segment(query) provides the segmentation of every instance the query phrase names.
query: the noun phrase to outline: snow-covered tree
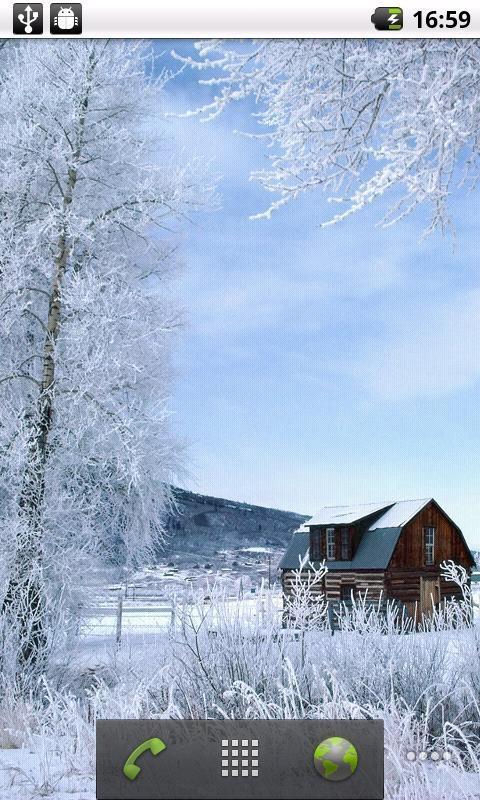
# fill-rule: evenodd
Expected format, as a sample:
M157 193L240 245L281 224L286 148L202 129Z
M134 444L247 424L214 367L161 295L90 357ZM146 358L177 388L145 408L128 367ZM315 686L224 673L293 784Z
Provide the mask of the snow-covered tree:
M256 216L269 216L274 210L307 191L322 188L332 202L341 204L340 211L321 221L324 225L337 222L386 194L391 193L391 202L383 224L392 224L423 204L429 207L430 221L426 232L450 226L448 200L458 186L475 186L479 176L480 132L480 48L478 40L295 40L264 40L245 43L217 40L198 42L199 58L182 59L208 76L200 82L217 89L214 101L195 111L207 120L220 113L228 104L251 96L258 102L255 117L261 129L247 134L262 137L268 147L270 166L253 174L263 187L276 196L268 209Z
M3 618L17 631L19 667L40 666L60 597L69 592L87 554L107 549L114 538L121 538L130 563L147 557L162 534L162 515L168 502L168 484L178 464L178 447L169 425L169 350L178 315L164 284L175 262L176 224L202 204L208 193L197 165L181 164L173 146L158 136L164 78L155 78L156 64L144 43L67 41L51 43L27 42L2 50L3 74L0 89L0 538L4 577Z

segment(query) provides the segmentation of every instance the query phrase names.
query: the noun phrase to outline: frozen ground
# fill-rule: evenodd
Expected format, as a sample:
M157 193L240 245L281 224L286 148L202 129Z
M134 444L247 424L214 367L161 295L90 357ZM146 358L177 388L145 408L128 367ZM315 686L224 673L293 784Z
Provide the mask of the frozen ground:
M46 764L41 754L23 748L14 750L0 750L0 800L39 800L47 797L53 800L95 800L95 781L93 777L89 779L84 777L80 779L74 774L67 776L63 775L64 770L59 758L51 757Z
M90 619L63 669L71 672L70 693L49 688L41 712L15 707L3 719L3 736L0 740L0 800L94 800L94 717L169 718L225 714L235 718L324 718L378 716L386 721L386 800L480 800L478 729L480 715L478 710L480 630L480 608L476 608L476 627L442 630L399 636L391 631L380 635L374 621L358 617L356 630L331 633L327 630L281 634L278 591L239 592L238 582L206 595L202 587L193 602L176 607L173 621L152 590L152 597L126 601L121 647L115 646L115 607L108 590L98 593L98 616ZM408 763L406 752L450 748L454 756L450 764ZM474 588L476 602L480 601L480 585ZM201 662L194 655L197 645Z

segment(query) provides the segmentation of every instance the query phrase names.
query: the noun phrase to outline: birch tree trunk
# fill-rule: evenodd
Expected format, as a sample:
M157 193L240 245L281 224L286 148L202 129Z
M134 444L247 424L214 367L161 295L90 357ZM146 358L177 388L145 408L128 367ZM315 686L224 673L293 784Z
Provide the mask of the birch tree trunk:
M81 157L85 125L85 118L88 108L90 85L95 63L92 57L86 82L85 93L79 107L77 141L63 194L62 213L49 300L42 357L42 373L37 400L29 421L31 430L24 478L19 499L19 510L22 523L22 538L18 543L14 562L2 609L8 613L12 622L16 625L20 639L19 656L19 668L37 671L43 668L46 643L45 620L47 609L42 573L43 536L42 513L45 497L45 475L49 451L49 437L52 427L55 408L55 397L56 345L60 331L62 315L62 292L72 247L68 232L67 214L73 200L78 177L78 164Z

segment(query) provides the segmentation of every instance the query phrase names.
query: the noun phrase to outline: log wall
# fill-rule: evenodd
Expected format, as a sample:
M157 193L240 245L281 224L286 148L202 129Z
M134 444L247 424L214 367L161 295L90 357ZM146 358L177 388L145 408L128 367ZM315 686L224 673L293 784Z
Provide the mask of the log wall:
M364 571L347 571L343 572L333 571L326 574L323 584L313 587L312 594L320 594L325 593L327 599L332 600L337 600L341 599L342 585L355 587L355 593L363 593L368 590L368 598L376 601L384 590L384 573L380 571L362 572ZM292 587L295 581L295 572L286 570L282 574L282 585L285 596L291 596L292 592ZM307 573L303 572L306 581Z
M452 560L470 570L472 566L471 556L458 528L444 513L435 502L431 502L405 526L398 541L387 569L375 571L332 571L327 573L321 586L314 587L314 593L324 594L329 601L342 599L342 586L353 586L356 594L368 591L368 597L374 601L380 597L402 601L412 616L422 610L426 613L430 610L432 596L435 603L447 598L461 598L461 591L457 585L442 578L440 565L443 561ZM426 527L435 527L434 564L425 565L424 531ZM282 574L282 586L286 596L291 595L295 572L286 570ZM349 531L351 544L355 547L358 531L352 526ZM320 533L320 527L312 532Z

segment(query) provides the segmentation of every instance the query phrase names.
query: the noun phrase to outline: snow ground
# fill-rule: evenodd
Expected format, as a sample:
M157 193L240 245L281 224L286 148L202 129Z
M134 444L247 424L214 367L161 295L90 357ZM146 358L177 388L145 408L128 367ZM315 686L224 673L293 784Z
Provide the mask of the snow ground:
M173 626L178 626L178 609L176 605L167 601L157 604L153 599L150 605L143 600L124 604L122 615L122 635L141 634L155 634L166 631ZM267 613L267 601L265 595L248 596L240 601L235 597L229 598L224 604L224 612L231 617L240 615L244 624L249 626L253 625ZM86 638L93 637L111 638L115 635L117 622L117 609L114 605L100 607L83 624L82 633ZM273 605L280 616L282 608L282 598L279 592L272 597ZM191 612L194 621L200 622L202 610L192 605ZM214 628L217 623L214 614L209 625ZM209 602L207 598L204 605L208 608Z
M71 760L71 752L63 751L61 737L50 739L17 749L0 749L0 800L39 800L44 797L53 800L95 800L95 782L87 746ZM152 598L152 602L146 604L145 599L126 603L123 623L121 651L115 650L115 607L106 605L86 625L80 638L74 660L79 671L97 670L100 665L110 665L121 660L134 670L144 657L151 662L164 657L171 633L181 627L179 618L175 616L175 627L172 628L171 612ZM480 779L478 774L464 774L452 765L421 764L417 763L413 778L415 790L411 796L415 800L480 800ZM233 626L240 620L243 631L261 631L276 618L281 606L281 596L277 593L269 593L270 608L265 608L266 601L259 596L247 596L242 599L225 597L218 617L215 610L208 622L208 628L213 631L217 626ZM327 647L338 654L338 670L344 669L352 651L359 645L355 635L348 632L324 633L312 631L306 637L311 659ZM405 637L405 653L413 642L424 642L427 649L430 638L435 637L436 643L449 657L447 664L456 664L464 648L468 631L445 630L437 633L418 633ZM208 602L191 608L191 621L198 625L209 606ZM474 590L477 624L480 624L480 584ZM409 793L395 796L393 800L410 800ZM418 780L419 772L425 777L428 792ZM292 637L292 647L299 649L301 645ZM394 750L404 750L406 745L394 744ZM441 681L448 681L448 669L441 677ZM367 648L362 657L369 657ZM120 707L119 717L125 716Z
M41 756L26 749L18 749L0 750L0 800L40 800L46 798L53 800L95 800L95 780L92 776L90 780L73 775L69 776L63 776L64 770L59 760L51 757L46 768Z

